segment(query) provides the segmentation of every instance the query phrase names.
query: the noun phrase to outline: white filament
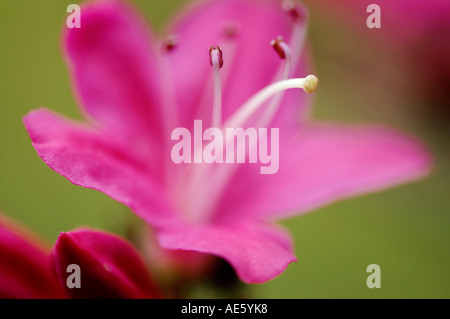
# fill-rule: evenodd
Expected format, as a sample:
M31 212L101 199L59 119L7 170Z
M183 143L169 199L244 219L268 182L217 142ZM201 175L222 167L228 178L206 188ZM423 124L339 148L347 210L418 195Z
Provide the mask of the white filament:
M267 108L265 112L258 121L258 127L264 127L268 125L276 113L281 103L281 101L284 95L282 94L277 94L271 101ZM283 74L281 80L285 80L289 78L291 73L292 58L292 54L290 49L288 45L284 42L280 42L280 45L283 50L285 54Z
M214 92L213 101L212 122L212 127L220 127L222 120L222 90L220 68L219 51L214 49L211 53L211 59L213 67L214 77Z

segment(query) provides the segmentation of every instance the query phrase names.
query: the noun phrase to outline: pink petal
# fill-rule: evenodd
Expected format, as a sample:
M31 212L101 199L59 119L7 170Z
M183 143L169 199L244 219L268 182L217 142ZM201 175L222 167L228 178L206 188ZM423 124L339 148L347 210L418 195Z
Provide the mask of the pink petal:
M151 49L151 38L139 16L131 8L120 1L102 1L90 2L81 8L82 17L81 28L65 28L64 43L69 66L80 102L88 116L105 128L109 133L125 140L138 140L142 143L151 141L157 147L161 142L159 138L162 133L162 120L158 62L157 54Z
M183 16L179 17L170 32L178 38L178 44L168 55L170 61L177 101L181 114L181 125L189 128L193 123L193 119L203 119L205 128L209 126L211 119L213 85L212 78L212 69L209 62L208 48L213 45L220 45L223 51L224 65L221 71L222 75L223 101L223 119L227 118L249 98L258 91L274 81L276 73L283 65L282 61L270 45L271 40L279 36L283 36L289 44L293 25L293 19L287 12L283 11L280 1L240 0L230 0L228 1L203 1L186 12ZM280 110L290 113L290 120L296 114L295 119L306 106L304 102L306 96L292 90L286 93L287 98L295 103L284 103ZM230 38L225 35L224 27L228 22L237 23L239 30L237 35ZM306 61L302 62L293 76L306 76Z
M105 232L83 229L60 234L53 250L52 257L56 272L68 295L73 298L156 298L159 294L150 279L143 260L131 244L117 236ZM80 280L81 288L68 288L66 284L67 278L71 273L67 273L67 267L73 263L80 267Z
M247 283L261 283L271 279L283 272L289 263L297 260L292 253L292 249L289 236L280 230L272 227L249 224L237 223L224 225L209 225L187 226L169 229L169 228L161 230L158 234L159 241L163 248L179 250L195 251L210 254L221 257L228 261L234 268L241 279Z
M154 225L159 225L170 221L174 214L169 205L165 194L150 171L141 163L136 161L131 154L117 148L109 136L104 135L97 131L82 125L73 123L45 110L39 110L29 113L24 119L24 123L38 154L50 168L67 178L74 184L101 191L116 200L126 205L144 220Z
M425 176L430 167L430 156L426 149L416 141L404 135L385 128L369 127L355 127L316 125L302 128L299 134L290 140L280 137L280 170L274 175L260 175L258 165L247 165L238 171L223 197L217 217L226 220L245 216L249 218L273 216L278 218L307 212L334 201L398 185Z
M38 299L47 298L65 298L64 293L52 272L48 250L43 244L41 240L22 227L7 219L4 215L0 214L0 298Z
M379 45L390 45L389 49L397 49L400 47L407 49L409 45L414 45L418 41L423 41L431 36L430 33L440 29L444 30L448 30L449 26L450 2L446 0L430 0L425 2L422 0L377 0L372 3L379 5L381 9L381 30L376 35L388 42ZM362 12L366 12L369 3L357 0L343 0L338 2L332 2L325 0L311 1L311 6L316 6L320 11L325 12L335 18L340 20L345 18L346 24L352 24L352 26L360 26L362 21L360 14ZM369 28L362 28L357 30L363 32L369 37L373 37L374 35ZM367 18L371 13L366 13Z
M161 247L157 239L155 231L151 227L146 227L138 239L138 244L143 255L146 260L151 260L151 267L159 273L171 274L175 273L186 279L203 279L205 272L208 271L214 261L212 256L192 251L186 251L165 249Z

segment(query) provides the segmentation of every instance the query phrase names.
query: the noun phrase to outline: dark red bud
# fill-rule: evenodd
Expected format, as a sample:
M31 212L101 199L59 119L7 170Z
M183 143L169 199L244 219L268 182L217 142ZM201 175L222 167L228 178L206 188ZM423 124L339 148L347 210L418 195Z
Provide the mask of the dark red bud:
M41 240L20 225L10 220L5 216L0 213L0 299L30 299L65 298L65 294L51 270L51 262L48 249L46 249Z
M149 298L157 298L159 294L155 286L150 279L147 269L141 257L131 244L119 237L105 232L86 229L82 229L65 233L63 231L58 238L52 253L53 265L61 284L70 298L130 298L134 299ZM68 276L76 275L77 270L79 278Z

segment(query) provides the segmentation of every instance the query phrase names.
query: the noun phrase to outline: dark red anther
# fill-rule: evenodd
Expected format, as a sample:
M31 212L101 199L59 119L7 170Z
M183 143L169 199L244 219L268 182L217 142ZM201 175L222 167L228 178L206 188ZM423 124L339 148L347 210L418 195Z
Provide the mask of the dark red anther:
M282 59L286 59L286 53L281 44L282 43L284 43L283 37L279 36L277 38L271 41L271 44L272 46L280 57Z
M215 67L214 66L213 55L214 52L217 52L217 56L219 65L219 68L222 68L223 66L223 54L221 49L220 46L211 46L209 49L210 62L211 66Z
M240 25L238 22L234 21L224 21L221 26L223 32L225 36L231 38L235 37L239 34L240 30Z
M171 35L167 36L163 43L163 48L168 52L172 51L177 45L178 43L178 38L174 35Z
M296 1L290 0L284 0L282 3L282 7L284 11L288 12L294 20L299 21L304 21L306 18L304 13L295 2Z

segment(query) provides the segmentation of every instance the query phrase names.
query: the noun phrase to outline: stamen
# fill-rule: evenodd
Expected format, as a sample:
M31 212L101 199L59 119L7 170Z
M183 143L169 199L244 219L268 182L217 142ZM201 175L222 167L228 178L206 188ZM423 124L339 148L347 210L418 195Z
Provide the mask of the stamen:
M307 31L307 23L308 13L306 9L299 3L292 0L284 0L282 3L282 8L290 15L293 20L294 24L292 32L289 41L293 54L291 59L295 62L292 66L294 70L296 69L300 60L301 54L303 51L303 44L304 44Z
M307 18L302 14L302 11L298 9L298 7L296 3L292 0L284 0L282 3L282 7L284 11L288 12L294 20L298 20L303 21Z
M221 79L220 70L223 66L223 56L221 48L218 46L211 46L209 49L210 63L213 68L214 74L214 95L213 100L212 123L212 127L219 127L222 121L222 96Z
M221 26L221 28L225 36L231 38L236 37L240 32L240 28L241 30L240 24L236 21L224 21Z
M307 93L311 93L315 91L318 85L318 79L314 75L310 75L305 78L297 78L280 81L272 84L262 89L253 96L236 111L228 120L224 125L223 128L230 128L243 127L243 125L251 116L251 115L263 105L265 101L275 94L289 89L298 88L302 88Z
M223 67L223 54L221 49L220 46L212 46L209 48L210 62L211 66L215 68L217 65L219 68L219 69Z
M285 62L281 69L277 74L273 81L278 81L287 79L292 76L294 71L298 69L299 64L301 60L301 55L303 51L303 46L307 31L307 27L306 23L307 19L307 10L301 5L291 0L285 0L282 4L283 9L292 17L294 23L291 35L289 36L290 41L289 46L280 36L275 39L271 43L277 53ZM271 101L264 114L260 117L255 125L261 127L269 125L279 107L284 95L283 92L275 96Z
M177 45L178 43L178 39L176 35L171 35L167 36L163 43L163 48L168 52L172 51Z
M275 39L271 41L271 45L275 50L277 52L281 59L286 59L286 49L283 45L284 43L283 37L280 36Z
M271 45L272 45L276 52L284 62L284 69L280 80L285 80L290 77L292 56L290 47L286 44L281 36L278 36L277 38L271 41ZM270 103L265 112L258 121L257 126L262 127L269 125L277 110L279 106L284 95L283 93L279 93L272 99Z

